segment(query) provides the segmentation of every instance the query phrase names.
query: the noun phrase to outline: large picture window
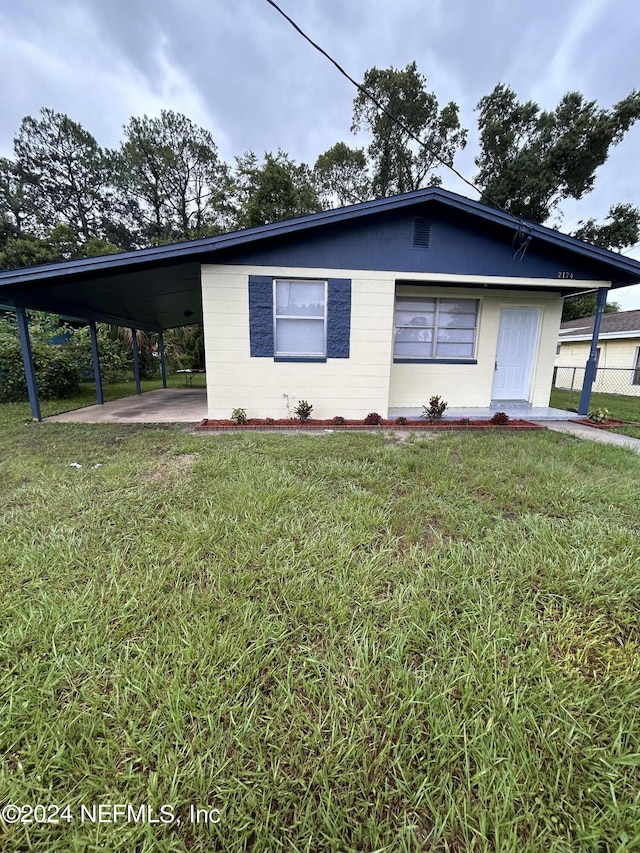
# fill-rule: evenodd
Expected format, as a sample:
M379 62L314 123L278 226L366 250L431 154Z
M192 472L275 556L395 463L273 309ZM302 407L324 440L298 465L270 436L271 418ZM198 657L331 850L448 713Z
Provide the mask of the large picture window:
M395 324L394 359L474 359L478 313L478 299L459 299L437 298L409 295L396 295Z
M326 327L327 285L326 281L275 279L274 284L274 329L275 355L283 357L326 357Z

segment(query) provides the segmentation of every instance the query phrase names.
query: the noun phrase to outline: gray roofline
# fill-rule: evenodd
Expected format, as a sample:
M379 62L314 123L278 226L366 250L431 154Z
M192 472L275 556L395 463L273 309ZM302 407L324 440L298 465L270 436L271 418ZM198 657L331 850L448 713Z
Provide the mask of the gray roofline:
M640 282L640 262L617 253L596 246L465 197L437 187L431 187L400 195L366 202L212 237L91 258L0 271L0 286L34 280L83 274L193 258L221 250L297 232L412 206L425 202L434 201L481 218L498 225L516 230L521 229L533 237L616 269L622 274L634 277ZM621 282L619 286L628 286L628 282Z

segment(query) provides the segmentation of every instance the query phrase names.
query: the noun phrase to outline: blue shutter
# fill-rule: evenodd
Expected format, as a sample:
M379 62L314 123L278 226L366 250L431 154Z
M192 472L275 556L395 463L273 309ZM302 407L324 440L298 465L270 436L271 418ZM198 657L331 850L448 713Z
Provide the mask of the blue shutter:
M349 358L350 354L351 287L351 279L328 279L327 335L327 358Z
M249 316L250 338L250 357L274 357L273 316L273 279L269 276L249 275Z

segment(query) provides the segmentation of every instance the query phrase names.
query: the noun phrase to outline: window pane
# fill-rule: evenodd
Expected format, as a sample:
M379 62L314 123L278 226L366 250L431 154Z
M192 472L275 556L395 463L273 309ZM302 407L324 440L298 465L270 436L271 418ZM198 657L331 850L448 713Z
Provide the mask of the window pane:
M400 341L396 339L394 350L394 357L399 358L428 358L432 357L432 344L424 342L410 342Z
M476 322L476 314L441 312L439 313L438 322L440 327L475 328Z
M405 327L396 329L396 342L431 342L433 338L433 329L413 327L410 328Z
M437 335L438 342L449 342L454 343L458 342L463 343L474 343L475 329L448 329L439 329Z
M297 281L276 281L276 315L313 316L324 317L325 297L325 282Z
M440 300L440 313L458 313L465 314L470 313L477 314L477 310L478 300L472 299L461 299L457 300Z
M398 296L396 300L396 309L402 311L410 311L414 313L429 312L434 312L436 302L435 298L421 297Z
M433 326L435 319L435 313L420 312L418 313L403 310L401 311L396 311L396 326Z
M438 343L436 349L436 357L473 358L473 343Z
M324 332L324 320L304 319L276 319L276 354L287 355L324 355L325 351Z

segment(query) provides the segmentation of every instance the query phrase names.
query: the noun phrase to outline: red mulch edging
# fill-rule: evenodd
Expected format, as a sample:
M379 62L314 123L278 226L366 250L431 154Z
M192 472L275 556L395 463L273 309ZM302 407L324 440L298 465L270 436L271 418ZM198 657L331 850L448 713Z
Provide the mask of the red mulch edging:
M383 420L377 425L364 424L362 421L348 420L343 424L336 424L331 420L310 420L304 423L294 419L279 419L267 423L265 419L249 419L245 425L237 425L227 419L205 419L196 425L195 429L200 430L227 431L271 431L317 429L343 431L365 431L382 429L409 430L441 429L450 430L476 430L495 429L528 430L543 429L541 425L524 420L512 419L506 424L495 424L487 420L473 420L466 422L459 420L445 420L433 423L426 421L411 421L401 425L392 420Z
M615 419L610 419L603 423L595 423L586 418L581 419L571 419L570 422L591 427L598 429L604 429L604 430L621 427L621 426L634 425L624 421Z

